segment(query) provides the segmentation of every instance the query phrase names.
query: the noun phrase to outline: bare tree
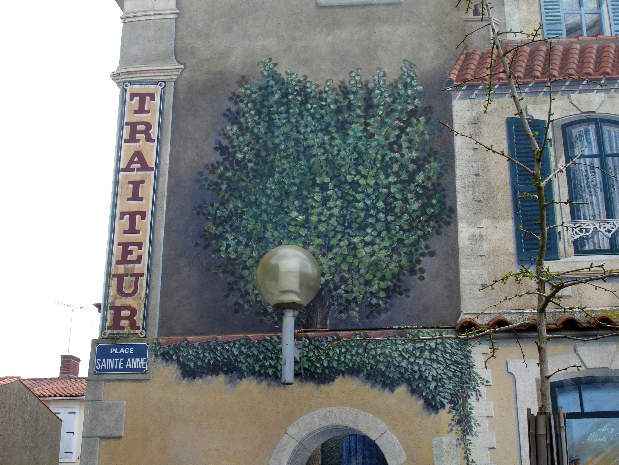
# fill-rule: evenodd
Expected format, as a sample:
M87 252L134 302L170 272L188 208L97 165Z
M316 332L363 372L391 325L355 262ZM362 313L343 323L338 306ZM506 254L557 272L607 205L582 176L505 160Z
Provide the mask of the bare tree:
M618 298L617 291L604 285L609 278L619 275L617 271L607 270L603 263L591 263L587 266L554 273L546 264L546 257L549 234L553 229L571 227L565 224L551 224L547 215L547 207L554 204L571 204L572 200L559 201L547 198L545 187L571 167L579 164L580 154L551 170L550 174L544 175L542 168L543 155L548 143L550 128L553 118L553 80L549 77L545 84L545 90L548 94L548 108L543 137L540 144L539 135L532 128L523 106L524 96L517 78L512 71L512 65L521 47L543 41L551 49L553 42L541 36L542 26L529 33L518 31L502 31L497 27L492 4L487 0L479 2L458 0L458 5L463 5L467 12L475 9L475 14L481 17L480 27L465 36L460 46L474 33L486 29L490 37L490 61L482 76L475 76L474 80L483 79L486 83L483 111L487 112L493 101L493 94L499 80L508 90L514 109L534 155L534 166L527 166L511 154L487 144L470 134L465 134L444 123L455 136L469 139L475 144L515 165L527 175L535 194L524 194L536 202L539 215L536 222L539 226L535 231L521 227L521 233L537 239L537 251L531 267L524 265L497 278L490 283L481 287L482 290L491 289L510 282L521 284L529 282L527 290L502 297L493 307L499 307L505 303L526 297L535 297L538 362L539 366L539 403L538 416L549 425L552 411L550 389L550 380L552 376L571 367L566 367L553 373L549 373L548 356L548 340L555 337L567 337L581 341L585 341L618 335L619 326L611 323L605 325L610 332L601 336L585 338L547 334L547 313L549 309L556 308L568 311L578 310L587 311L584 307L570 308L563 305L557 297L562 290L578 286L589 286L600 292L607 292ZM553 454L544 452L537 465L554 462ZM520 35L520 41L505 40ZM604 171L604 176L612 176Z

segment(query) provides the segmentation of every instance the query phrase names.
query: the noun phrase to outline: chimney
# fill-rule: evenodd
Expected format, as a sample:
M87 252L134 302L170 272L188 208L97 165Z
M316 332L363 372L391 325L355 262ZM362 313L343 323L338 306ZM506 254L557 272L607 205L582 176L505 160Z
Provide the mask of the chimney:
M80 360L78 357L71 355L61 355L61 360L59 377L79 377L79 368Z

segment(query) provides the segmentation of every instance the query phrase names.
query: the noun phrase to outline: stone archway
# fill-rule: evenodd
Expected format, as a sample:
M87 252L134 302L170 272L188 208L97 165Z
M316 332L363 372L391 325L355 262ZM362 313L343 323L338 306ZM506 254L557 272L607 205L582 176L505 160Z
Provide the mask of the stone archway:
M321 444L331 438L345 434L363 434L373 440L380 449L389 465L402 465L407 458L403 448L398 440L388 429L384 422L371 414L352 408L332 407L319 409L303 416L289 426L276 447L269 461L269 465L305 465L313 451Z

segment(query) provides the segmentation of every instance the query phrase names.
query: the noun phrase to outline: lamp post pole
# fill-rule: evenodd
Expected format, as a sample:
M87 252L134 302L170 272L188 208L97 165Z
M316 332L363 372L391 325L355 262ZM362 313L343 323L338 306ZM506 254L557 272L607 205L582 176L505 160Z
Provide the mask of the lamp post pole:
M294 383L294 369L295 359L299 357L294 338L295 320L299 310L309 303L316 295L320 287L320 269L316 260L309 252L300 247L291 245L282 245L268 252L261 258L256 273L256 279L257 287L264 301L283 312L282 319L282 361L281 382L288 385Z
M297 358L298 354L295 343L294 335L295 325L295 319L298 314L297 310L287 308L283 310L282 325L282 369L281 380L282 384L294 384L294 374L295 358Z

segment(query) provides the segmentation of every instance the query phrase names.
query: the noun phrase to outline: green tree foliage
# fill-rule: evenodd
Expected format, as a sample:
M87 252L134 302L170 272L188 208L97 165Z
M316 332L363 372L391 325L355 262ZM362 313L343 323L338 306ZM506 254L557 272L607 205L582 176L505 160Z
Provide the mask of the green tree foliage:
M426 242L448 222L449 214L440 180L442 169L436 154L430 147L421 97L422 89L416 78L413 64L405 60L397 80L388 83L384 70L377 70L370 81L364 81L359 70L350 72L348 81L337 86L330 79L322 87L303 76L290 72L280 74L271 59L260 62L260 79L243 85L231 98L231 106L225 114L227 123L214 147L221 159L207 167L201 178L205 188L216 195L215 201L202 205L199 210L206 220L203 233L203 244L219 257L219 271L227 276L229 291L236 296L237 309L252 308L266 316L273 311L262 303L255 287L255 270L260 257L272 248L286 243L307 248L319 261L323 273L321 292L306 312L322 321L306 322L306 326L324 325L328 315L353 316L370 316L387 311L390 297L406 293L404 278L408 275L423 277L422 258L432 254Z

